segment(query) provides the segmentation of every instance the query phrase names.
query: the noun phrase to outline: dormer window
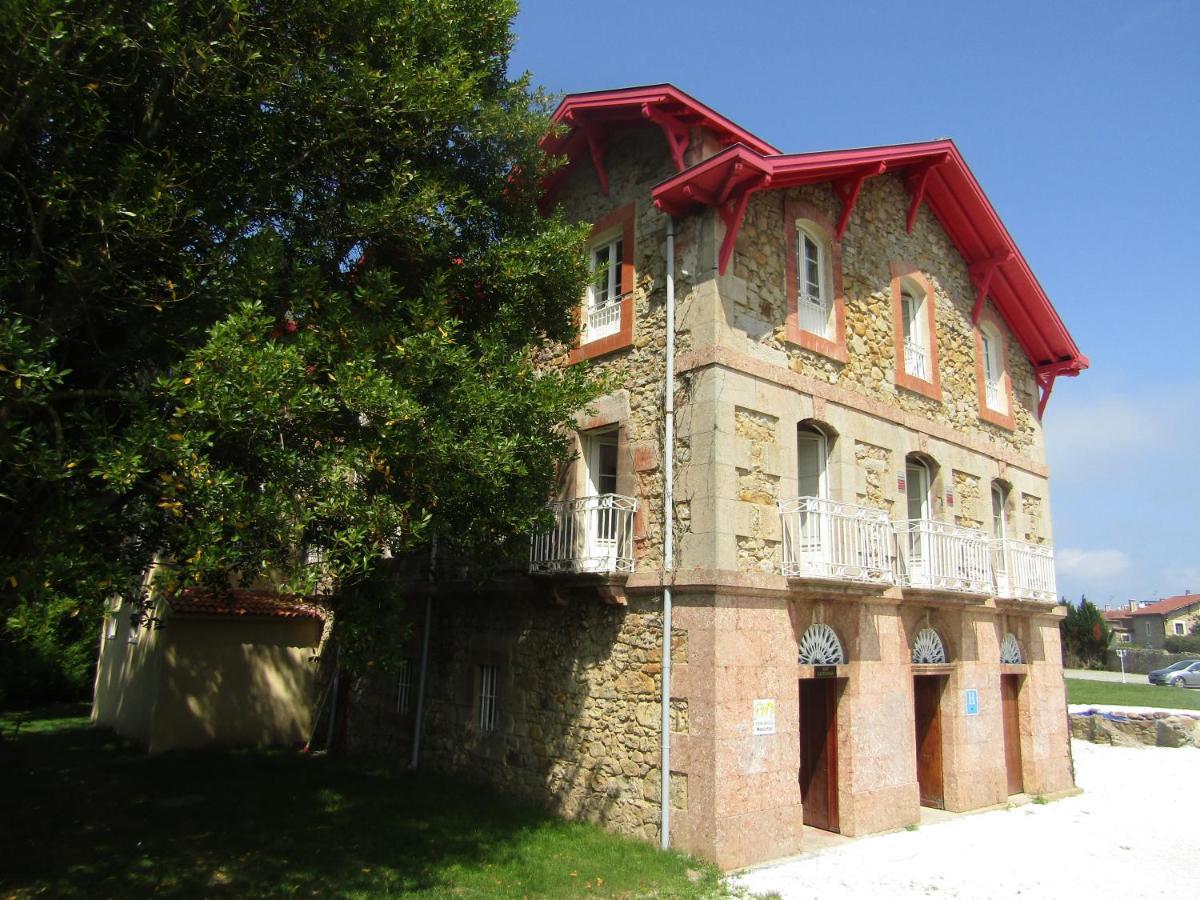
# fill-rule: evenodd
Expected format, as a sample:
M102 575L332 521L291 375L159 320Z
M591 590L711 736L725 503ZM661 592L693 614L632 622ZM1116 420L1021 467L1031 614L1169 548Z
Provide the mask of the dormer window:
M620 332L621 327L621 274L624 250L623 237L619 234L608 238L593 246L590 252L590 264L592 276L588 292L584 341L589 342Z
M825 247L822 240L802 222L797 222L796 228L797 240L797 301L800 329L825 339L832 339L830 324L831 315L830 290Z

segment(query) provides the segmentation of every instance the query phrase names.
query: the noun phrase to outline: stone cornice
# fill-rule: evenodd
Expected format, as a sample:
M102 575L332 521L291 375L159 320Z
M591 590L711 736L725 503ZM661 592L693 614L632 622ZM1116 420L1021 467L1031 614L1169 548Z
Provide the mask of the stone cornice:
M676 373L681 374L711 366L719 366L810 395L907 428L934 438L990 457L1039 477L1048 477L1048 466L987 439L965 434L950 426L898 408L858 393L723 347L710 347L681 354L676 359Z

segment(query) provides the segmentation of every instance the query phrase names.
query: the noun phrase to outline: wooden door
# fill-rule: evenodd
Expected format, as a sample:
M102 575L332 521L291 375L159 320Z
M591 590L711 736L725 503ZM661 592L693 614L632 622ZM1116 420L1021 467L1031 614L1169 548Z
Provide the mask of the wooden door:
M1007 776L1007 791L1009 795L1023 792L1022 757L1021 753L1018 696L1019 692L1019 675L1003 675L1001 679L1004 751Z
M800 734L801 761L800 780L804 824L835 832L839 831L836 710L837 704L837 679L806 679L799 682Z
M943 809L944 805L942 738L940 704L943 682L940 676L915 676L914 681L914 699L916 734L917 775L919 784L921 805Z

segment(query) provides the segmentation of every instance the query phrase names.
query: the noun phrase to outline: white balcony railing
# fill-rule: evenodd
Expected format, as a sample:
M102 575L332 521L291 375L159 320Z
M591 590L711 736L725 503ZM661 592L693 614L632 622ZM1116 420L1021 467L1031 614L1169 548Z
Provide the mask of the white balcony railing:
M900 554L901 584L910 587L984 594L992 594L994 586L989 535L984 532L948 523L925 519L893 522Z
M819 299L807 294L801 294L798 299L798 306L800 325L802 330L819 336L823 338L828 338L829 324L829 307Z
M985 382L985 401L988 408L994 411L1004 413L1006 405L1000 382L995 380L987 379Z
M621 327L621 304L625 295L617 295L601 305L588 306L586 313L586 324L584 342L590 342L619 332Z
M634 568L633 545L633 529L637 499L614 494L553 502L547 505L554 515L553 525L546 531L532 535L529 568L531 573L551 574L570 573L631 573Z
M919 344L911 340L904 340L904 364L905 374L926 381L930 380L930 370L927 350Z
M869 583L892 584L895 579L892 533L886 511L809 496L779 501L782 536L782 574L787 576Z
M1045 602L1054 602L1057 598L1053 547L1049 545L1040 545L1013 539L998 539L991 542L993 563L998 597Z

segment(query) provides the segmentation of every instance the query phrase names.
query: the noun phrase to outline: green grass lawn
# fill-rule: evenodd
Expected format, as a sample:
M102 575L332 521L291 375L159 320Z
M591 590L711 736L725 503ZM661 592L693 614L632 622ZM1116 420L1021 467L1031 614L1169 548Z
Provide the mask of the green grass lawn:
M360 761L287 752L211 751L145 756L105 730L89 727L82 707L17 716L0 716L0 781L5 810L0 819L0 896L118 897L305 896L374 897L713 897L725 895L716 869L698 861L510 803L477 788L427 774L385 771Z
M1129 675L1130 680L1138 679L1140 683L1122 684L1118 682L1106 682L1067 678L1069 703L1081 703L1155 707L1175 709L1200 709L1200 690L1152 685L1145 682L1146 675Z

